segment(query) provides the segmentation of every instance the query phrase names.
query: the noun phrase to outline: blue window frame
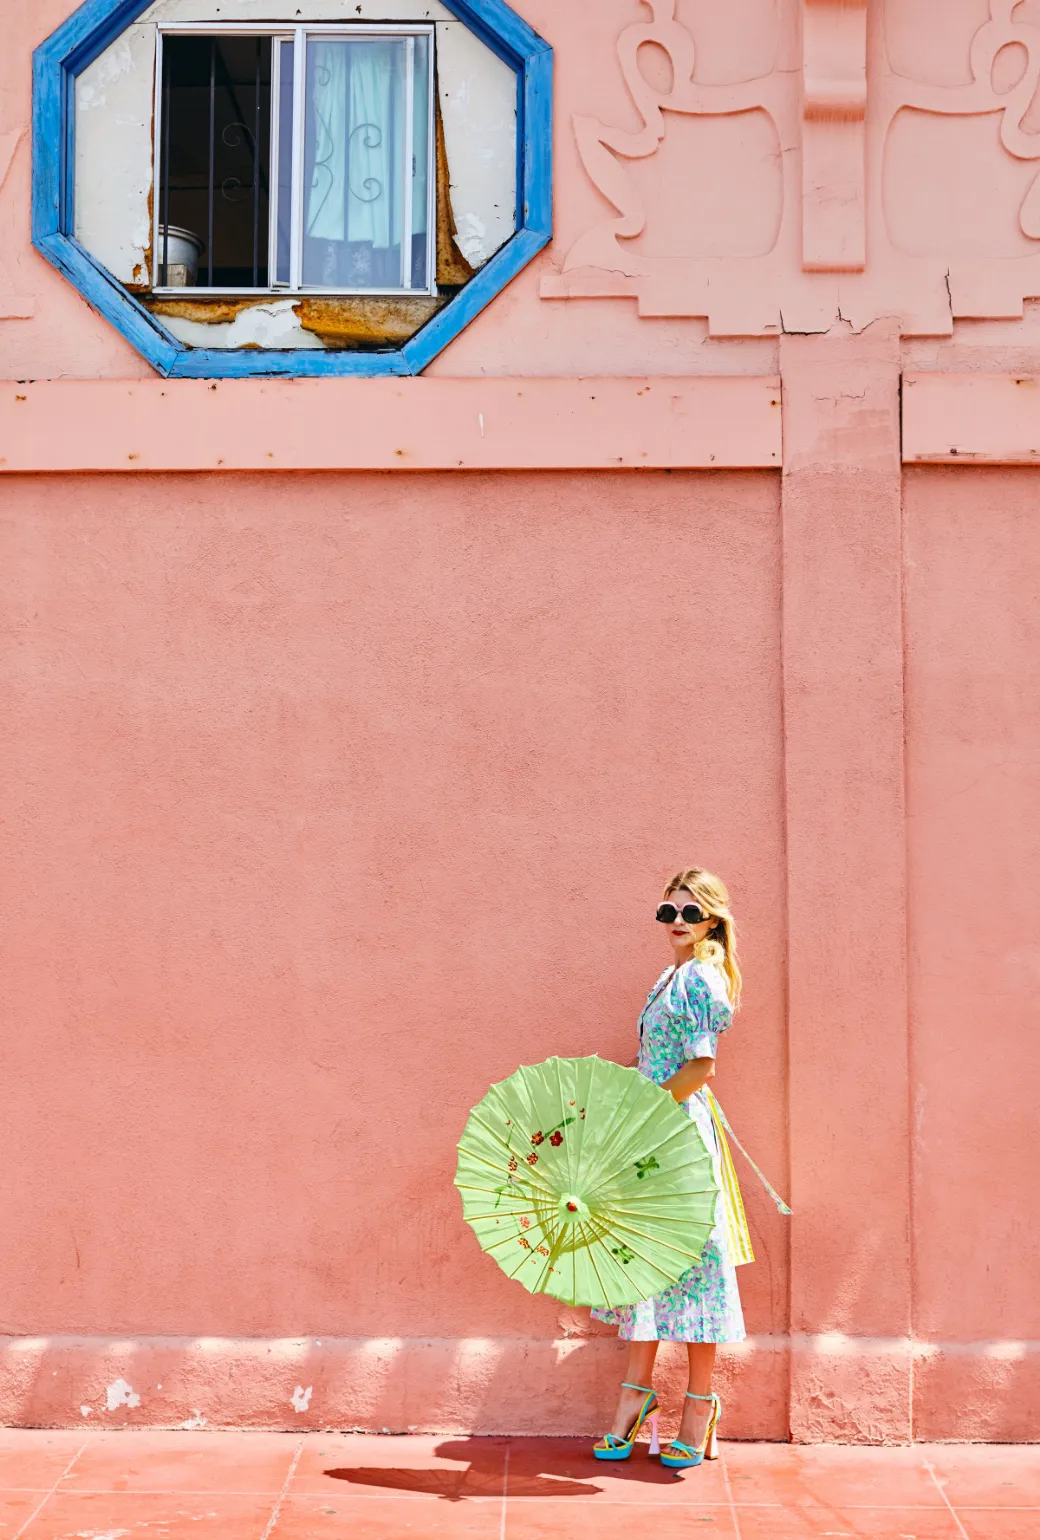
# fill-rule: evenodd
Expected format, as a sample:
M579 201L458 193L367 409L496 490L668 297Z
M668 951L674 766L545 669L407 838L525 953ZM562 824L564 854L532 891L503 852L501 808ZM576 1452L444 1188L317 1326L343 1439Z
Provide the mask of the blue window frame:
M33 105L33 245L163 376L220 378L262 376L418 375L550 241L552 218L552 49L502 0L448 0L449 10L516 72L517 81L517 228L515 234L421 330L395 352L363 353L303 349L235 350L190 348L175 337L74 238L74 94L76 77L154 2L150 0L88 0L34 52Z

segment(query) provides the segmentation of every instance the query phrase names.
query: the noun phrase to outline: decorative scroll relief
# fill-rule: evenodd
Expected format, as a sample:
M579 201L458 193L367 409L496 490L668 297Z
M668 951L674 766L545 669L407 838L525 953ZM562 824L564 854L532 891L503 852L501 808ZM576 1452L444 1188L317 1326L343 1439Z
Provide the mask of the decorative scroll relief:
M572 120L579 154L587 175L616 211L578 236L564 257L562 271L542 279L542 298L629 297L645 316L705 316L715 336L826 330L839 315L859 329L880 316L897 316L906 335L948 335L955 317L1021 317L1024 298L1040 297L1040 175L1040 59L1040 0L990 0L988 21L978 27L977 0L945 0L942 45L963 85L924 83L908 73L905 47L897 75L888 60L883 10L859 0L783 0L782 35L801 38L801 59L779 57L771 72L739 84L711 85L698 82L696 32L677 18L678 0L641 0L653 19L624 28L616 44L620 70L642 126L628 131L586 115ZM689 208L687 241L669 220L674 250L663 256L647 225L647 202L639 185L677 121L768 113L778 133L782 210L770 251L747 256L747 246L708 256L690 250L698 210ZM926 74L934 63L934 11L927 31L920 17L910 56ZM671 79L653 83L641 64L646 43L666 53ZM965 202L965 144L969 141L977 197ZM734 201L743 197L738 160L729 169ZM996 218L991 205L1002 197L1008 204ZM677 202L691 183L671 188Z
M643 126L631 132L586 116L574 116L573 125L581 160L591 180L618 212L581 235L567 253L562 275L542 280L543 299L624 295L637 298L642 316L710 315L714 331L762 334L779 331L778 298L772 278L777 250L796 255L799 236L791 224L793 166L790 152L780 151L782 190L780 227L770 252L751 257L648 256L625 244L642 233L647 222L644 202L628 162L654 157L667 131L666 113L712 116L764 111L776 126L780 146L794 142L794 99L787 74L775 71L740 84L708 85L694 82L696 46L690 31L675 18L676 0L646 0L653 21L628 27L619 35L617 50L623 78ZM641 69L639 51L651 43L668 55L671 85L666 89L650 81ZM697 220L697 209L688 210L691 223Z
M960 86L922 84L886 71L879 83L879 126L883 124L879 174L872 189L876 218L893 250L902 254L908 249L896 212L912 193L931 221L933 247L926 260L941 260L948 277L952 314L959 317L1020 318L1024 299L1040 297L1040 115L1036 106L1040 73L1040 7L1022 4L1020 0L990 0L990 18L969 38L970 83ZM942 159L929 161L916 143L911 161L917 173L916 187L908 186L909 156L897 162L892 152L905 125L915 120L929 127L934 140L941 127L947 141ZM1002 196L1002 206L993 207L994 189ZM1021 19L1031 8L1035 21Z

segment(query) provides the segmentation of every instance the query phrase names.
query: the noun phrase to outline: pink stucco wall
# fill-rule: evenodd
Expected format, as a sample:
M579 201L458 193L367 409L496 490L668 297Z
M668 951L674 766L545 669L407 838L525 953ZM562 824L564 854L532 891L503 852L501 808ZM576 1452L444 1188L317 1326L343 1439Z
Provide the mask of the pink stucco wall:
M1017 42L1040 69L1040 8L989 21L976 0L840 5L837 0L605 0L590 10L516 0L556 51L556 239L417 381L165 382L30 248L30 49L73 9L67 0L5 9L0 68L0 514L2 619L0 1170L0 1421L15 1422L600 1431L623 1361L611 1331L506 1282L463 1226L450 1175L464 1114L492 1080L554 1051L632 1057L634 1015L662 956L649 914L663 876L694 859L726 875L742 926L748 1002L721 1058L717 1087L736 1128L796 1209L789 1223L746 1181L757 1263L741 1275L750 1338L719 1357L729 1435L814 1441L1040 1437L1040 1323L1036 1307L1037 875L1040 259L1025 99L1006 73ZM682 1355L664 1351L659 1387L677 1409Z
M1035 1285L1040 1264L1035 1215L1036 1138L1033 1105L1040 1069L1040 1043L1035 1032L1040 970L1036 923L1040 861L1038 785L1040 670L1040 548L1035 474L1023 470L951 471L912 471L906 483L908 773L907 778L911 1038L915 1140L912 1214L916 1327L925 1339L951 1344L919 1366L922 1434L946 1439L974 1426L985 1436L993 1415L992 1384L999 1384L1008 1437L1037 1437L1033 1345L1040 1336L1040 1301ZM986 1374L965 1353L982 1325L993 1345Z
M6 873L18 903L3 940L11 1087L0 1161L26 1176L8 1195L4 1328L13 1333L485 1340L485 1372L502 1353L517 1397L481 1411L491 1426L516 1418L549 1366L525 1383L513 1343L559 1337L561 1308L510 1286L462 1227L451 1179L464 1115L491 1081L555 1051L632 1058L636 1005L661 956L651 911L662 876L686 850L727 872L738 895L754 991L720 1080L737 1123L781 1181L785 1173L778 481L770 474L640 476L132 478L9 480L7 716L12 729L2 797L10 818ZM766 1336L785 1330L787 1236L778 1216L749 1192L764 1257L745 1290L751 1329ZM404 1423L464 1417L467 1391L419 1367ZM691 694L695 655L709 663Z

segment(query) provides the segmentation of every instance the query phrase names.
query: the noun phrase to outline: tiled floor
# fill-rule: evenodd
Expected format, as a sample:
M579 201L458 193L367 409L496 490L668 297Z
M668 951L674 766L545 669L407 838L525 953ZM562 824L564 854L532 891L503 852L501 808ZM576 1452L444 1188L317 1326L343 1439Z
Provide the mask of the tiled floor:
M281 1434L240 1432L43 1432L0 1430L0 1540L322 1540L604 1540L881 1540L1040 1540L1040 1446L925 1446L885 1449L726 1443L719 1461L676 1476L648 1458L644 1444L625 1465L596 1464L585 1441Z

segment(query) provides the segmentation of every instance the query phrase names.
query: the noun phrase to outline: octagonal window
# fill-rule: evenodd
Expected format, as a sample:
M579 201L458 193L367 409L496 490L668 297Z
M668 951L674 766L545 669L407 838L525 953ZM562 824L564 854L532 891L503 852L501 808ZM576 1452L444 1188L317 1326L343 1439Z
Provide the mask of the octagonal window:
M124 0L91 0L37 52L35 243L105 312L165 373L415 373L524 265L549 236L549 50L501 0L467 0L450 10L437 0L300 0L284 10L261 0L158 0L133 8ZM48 82L59 110L57 168L43 131ZM45 206L49 180L54 182L54 218Z

